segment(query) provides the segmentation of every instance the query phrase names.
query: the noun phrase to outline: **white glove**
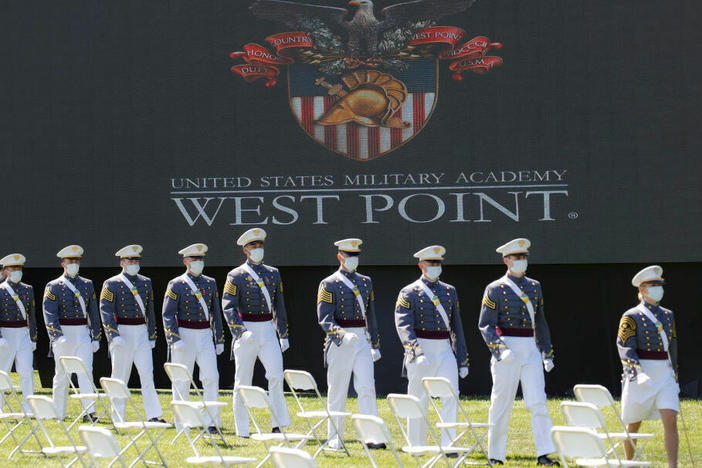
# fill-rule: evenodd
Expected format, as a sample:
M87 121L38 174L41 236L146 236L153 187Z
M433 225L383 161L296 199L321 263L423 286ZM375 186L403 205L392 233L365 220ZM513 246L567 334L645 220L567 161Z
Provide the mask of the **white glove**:
M61 346L65 344L68 341L66 337L64 336L62 336L57 339L58 340L53 341L53 345L55 349L56 346Z
M286 338L280 338L279 341L281 349L281 352L284 352L290 348L289 340Z
M638 384L641 385L647 385L649 384L651 379L650 378L647 374L643 372L639 372L636 379Z
M378 350L380 349L372 348L371 351L372 358L374 362L376 362L381 359L381 352Z
M459 377L462 379L466 378L468 376L469 372L469 368L467 367L461 367L459 370Z
M37 343L35 342L31 342L32 350L32 351L36 351L37 345Z
M253 339L253 334L251 331L247 330L238 338L240 339L242 344L246 343Z
M181 349L185 347L185 343L181 340L179 340L171 344L171 347L172 351L176 351Z
M551 371L555 366L552 359L545 359L543 362L544 368L547 373Z
M420 356L415 358L415 364L419 366L426 366L430 365L429 359L424 355L420 355Z
M121 336L115 336L112 340L110 344L110 348L116 348L120 347L124 345L124 339L121 338Z
M500 354L500 358L499 361L507 363L507 362L511 362L514 358L514 354L512 353L510 349L506 349Z
M351 345L355 344L358 340L358 336L352 333L345 333L342 339L342 345Z
M0 348L5 348L9 346L9 344L7 340L3 337L1 337L0 340Z
M100 348L100 342L95 340L93 341L92 342L92 347L93 353L96 353Z
M218 343L215 348L216 354L219 355L223 353L224 351L224 344L222 343Z
M150 341L150 345L151 349L154 349L156 345L156 341L155 340L151 340L153 341Z

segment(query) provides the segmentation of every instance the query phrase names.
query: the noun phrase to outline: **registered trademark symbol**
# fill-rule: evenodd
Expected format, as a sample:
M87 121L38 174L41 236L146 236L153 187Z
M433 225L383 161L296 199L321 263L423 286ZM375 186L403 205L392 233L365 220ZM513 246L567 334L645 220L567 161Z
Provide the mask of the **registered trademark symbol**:
M580 215L576 212L571 212L568 214L568 218L572 220L574 220L578 218L579 216Z

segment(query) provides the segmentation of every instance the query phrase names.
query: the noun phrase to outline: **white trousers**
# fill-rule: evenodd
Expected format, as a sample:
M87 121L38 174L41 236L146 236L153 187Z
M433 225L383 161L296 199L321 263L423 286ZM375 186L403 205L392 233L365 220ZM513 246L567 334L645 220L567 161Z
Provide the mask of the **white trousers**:
M237 389L240 385L251 386L254 368L257 357L265 367L265 376L268 382L269 400L271 404L273 426L289 426L291 422L290 417L283 393L283 358L275 328L272 321L262 322L251 322L247 321L243 323L247 330L252 332L253 337L246 343L242 343L241 339L236 340L233 348L235 359L235 372L233 404L237 436L249 436L249 416L248 411L239 397Z
M359 339L351 345L344 344L337 346L332 343L327 353L328 409L332 411L345 411L351 374L354 376L354 387L357 394L359 413L378 416L374 377L374 365L371 353L371 347L367 340L365 328L346 328L345 332L357 335ZM345 417L335 417L334 422L338 431L338 435L332 424L328 423L328 440L343 440Z
M25 412L31 412L26 400L27 396L32 395L34 390L33 383L34 378L33 373L33 351L28 329L27 327L19 328L6 328L2 327L2 336L8 343L8 347L0 350L0 370L10 373L14 361L16 370L20 377L23 400L23 405ZM0 393L0 409L4 404L3 397ZM14 411L19 411L19 408L14 408Z
M94 383L92 379L93 365L93 352L90 334L87 326L83 325L62 325L61 328L64 336L68 342L59 345L53 341L53 351L55 362L55 375L53 381L53 401L58 413L61 418L65 418L67 402L69 382L70 376L65 373L59 361L59 357L70 356L79 357L83 362L89 374L88 376L82 375L78 375L78 382L81 394L94 392ZM84 400L80 400L84 409L91 405L90 401Z
M218 401L218 393L219 375L217 367L217 359L211 329L190 329L180 327L178 332L185 346L177 350L171 349L171 362L185 365L192 375L195 362L199 368L199 377L202 384L204 401ZM173 400L181 400L183 396L189 398L190 382L178 382L172 385ZM209 412L216 421L211 420L207 412L203 413L207 425L219 425L219 409L215 407L210 407Z
M526 408L531 414L531 422L537 456L546 455L556 451L550 436L550 432L553 425L546 404L544 372L541 356L533 337L509 337L503 336L502 339L515 357L509 362L498 361L493 357L491 361L491 372L493 381L489 419L490 427L488 433L488 458L505 461L506 457L508 429L517 389L520 382Z
M133 365L137 368L140 380L145 414L147 419L161 417L163 413L157 395L153 378L153 366L151 345L146 325L118 325L118 330L123 342L122 346L110 349L112 368L111 376L128 384ZM126 399L119 398L111 401L113 412L112 416L114 421L120 422L125 420Z
M644 384L640 384L636 381L624 380L621 402L622 412L622 418L625 423L630 423L660 419L659 409L669 409L680 412L679 394L679 386L675 379L674 372L668 360L647 360L641 359L640 363L643 371L649 376L650 380Z
M457 396L458 392L458 371L456 359L453 353L448 339L438 340L418 338L418 344L424 353L427 363L419 366L413 362L406 364L408 379L408 394L419 398L423 408L428 409L428 396L422 384L422 379L426 377L443 377L449 380ZM427 445L427 429L425 421L420 418L409 418L408 423L408 433L412 445ZM455 400L451 398L441 398L441 418L446 422L456 422L458 409ZM449 445L455 435L455 430L441 430L441 446ZM436 444L432 440L429 445Z

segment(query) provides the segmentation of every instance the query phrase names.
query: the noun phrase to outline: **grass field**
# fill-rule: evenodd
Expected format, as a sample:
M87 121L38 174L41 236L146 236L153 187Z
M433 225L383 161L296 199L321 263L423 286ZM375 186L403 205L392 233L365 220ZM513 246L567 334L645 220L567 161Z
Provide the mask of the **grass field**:
M534 443L531 434L529 414L521 400L517 400L512 416L508 446L508 460L505 466L520 467L535 465ZM249 439L241 439L235 436L231 405L232 391L222 391L219 398L230 405L222 411L223 431L233 449L222 449L225 454L254 457L260 460L265 456L264 446ZM316 459L320 467L333 467L341 464L345 467L365 467L370 465L360 444L355 439L355 431L347 421L345 436L351 455L350 459L343 454L327 452L327 456L321 455ZM685 400L682 405L697 466L702 466L702 401ZM47 459L37 454L16 454L11 461L6 460L11 448L11 441L6 441L0 448L0 466L28 467L33 466L52 467L61 465L57 460ZM645 459L651 461L654 466L667 466L663 444L662 426L660 421L644 422L641 432L652 432L657 435L645 448ZM175 433L174 428L166 432L159 445L170 466L184 466L186 457L193 455L184 437L174 445L169 444ZM466 398L461 401L470 416L475 422L486 421L490 401L486 398ZM392 432L395 445L401 447L403 442L401 433L385 399L379 397L378 402L380 414ZM291 395L288 400L293 422L290 432L306 432L305 422L294 416L296 404ZM167 422L174 422L169 405L171 397L170 391L158 391ZM562 400L552 399L548 404L555 425L565 424L558 406ZM377 462L383 466L392 466L396 464L389 451L374 451ZM680 466L690 466L684 434L680 430ZM69 401L68 415L78 415L78 402ZM36 393L51 396L51 390L42 388L36 377ZM197 445L203 454L214 453L203 440ZM402 461L409 467L417 465L409 456L401 454ZM320 409L312 398L304 402L306 408ZM349 399L347 411L357 412L355 399ZM612 413L605 412L606 419L613 427L616 422ZM126 434L116 437L122 447L128 440ZM137 390L133 393L136 403L141 405L141 394ZM269 420L261 413L265 431L270 428ZM308 445L308 451L313 451L317 446L315 440ZM55 444L65 443L65 439L56 436ZM127 458L131 459L134 454L132 450ZM48 422L48 428L54 427L52 422ZM4 435L6 429L2 428L0 434Z

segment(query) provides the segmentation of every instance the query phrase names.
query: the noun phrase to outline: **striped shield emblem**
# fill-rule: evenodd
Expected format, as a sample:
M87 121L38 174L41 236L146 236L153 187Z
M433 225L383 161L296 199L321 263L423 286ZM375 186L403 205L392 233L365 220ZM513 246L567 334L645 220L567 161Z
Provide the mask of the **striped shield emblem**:
M429 119L435 106L438 92L437 59L429 58L410 61L408 69L401 71L389 71L369 69L358 69L338 76L321 74L315 67L296 63L288 67L289 99L292 111L303 130L318 143L330 150L354 160L367 161L391 152L405 144L421 131Z

